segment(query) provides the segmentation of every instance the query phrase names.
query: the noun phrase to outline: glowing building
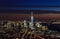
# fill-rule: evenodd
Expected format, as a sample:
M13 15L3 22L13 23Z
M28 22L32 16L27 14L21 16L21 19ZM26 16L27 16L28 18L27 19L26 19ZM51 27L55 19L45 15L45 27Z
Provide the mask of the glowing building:
M27 28L27 23L25 19L24 21L23 24L24 22L24 27Z
M33 27L34 23L33 20L34 22L33 12L31 12L31 22L29 22L29 27L32 29L34 29L34 25Z

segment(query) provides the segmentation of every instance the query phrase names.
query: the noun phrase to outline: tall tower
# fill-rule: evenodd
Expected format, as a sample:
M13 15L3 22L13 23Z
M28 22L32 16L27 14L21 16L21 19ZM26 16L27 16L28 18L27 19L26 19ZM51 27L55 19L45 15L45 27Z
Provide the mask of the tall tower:
M31 22L29 23L29 27L32 29L34 29L34 27L33 24L34 26L33 20L34 22L33 12L31 12Z
M33 12L31 12L31 23L33 24L34 17L33 16Z

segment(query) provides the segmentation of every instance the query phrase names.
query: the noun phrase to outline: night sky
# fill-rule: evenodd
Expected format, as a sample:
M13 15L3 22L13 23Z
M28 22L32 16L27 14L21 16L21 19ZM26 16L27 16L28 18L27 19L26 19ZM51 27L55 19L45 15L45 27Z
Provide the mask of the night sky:
M60 11L60 0L0 0L0 9L3 9L1 10L5 9L18 10L53 10ZM35 7L32 7L33 6ZM37 6L37 7L36 8L36 6ZM41 7L42 6L44 7ZM50 6L50 7L49 8L49 6Z

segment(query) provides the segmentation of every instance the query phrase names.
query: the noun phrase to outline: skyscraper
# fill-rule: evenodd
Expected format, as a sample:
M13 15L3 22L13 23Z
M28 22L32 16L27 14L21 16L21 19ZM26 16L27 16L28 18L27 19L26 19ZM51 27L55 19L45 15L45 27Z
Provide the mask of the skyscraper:
M31 12L31 22L29 23L29 27L32 29L34 29L34 25L33 27L34 23L33 20L34 22L33 12Z
M33 16L33 12L31 12L31 23L33 24L34 17Z
M24 21L23 24L24 22L24 27L28 28L27 27L27 24L25 19Z

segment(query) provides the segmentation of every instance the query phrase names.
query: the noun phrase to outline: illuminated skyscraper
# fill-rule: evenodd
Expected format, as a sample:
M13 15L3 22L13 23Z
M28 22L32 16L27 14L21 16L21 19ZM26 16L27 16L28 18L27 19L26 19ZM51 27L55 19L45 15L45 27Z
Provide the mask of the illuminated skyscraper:
M27 24L25 19L24 21L23 24L24 22L24 27L28 28L27 27Z
M33 16L33 12L31 12L31 23L33 24L34 17Z
M33 20L34 22L33 12L31 12L31 22L29 23L29 27L32 29L34 29L34 27L33 24L34 26Z

